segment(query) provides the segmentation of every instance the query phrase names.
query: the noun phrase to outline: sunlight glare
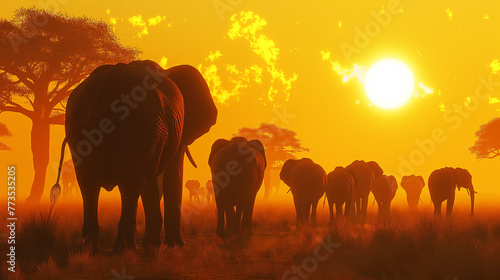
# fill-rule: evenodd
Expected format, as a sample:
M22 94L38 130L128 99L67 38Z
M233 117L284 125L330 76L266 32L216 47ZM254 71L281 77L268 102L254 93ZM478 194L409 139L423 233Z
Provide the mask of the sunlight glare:
M384 59L377 62L371 66L366 75L364 83L365 92L372 103L377 106L384 109L392 109L397 108L407 103L412 96L415 86L415 82L414 77L409 67L399 60L393 59Z

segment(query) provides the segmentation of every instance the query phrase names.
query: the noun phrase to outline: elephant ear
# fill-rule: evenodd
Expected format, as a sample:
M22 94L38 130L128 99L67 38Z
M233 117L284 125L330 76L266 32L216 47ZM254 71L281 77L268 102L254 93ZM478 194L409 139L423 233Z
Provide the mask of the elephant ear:
M379 165L377 162L373 161L369 161L369 162L365 163L372 169L374 176L375 179L383 175L383 170Z
M421 188L424 188L425 184L425 182L422 176L417 176L417 178L421 183Z
M405 187L407 180L408 182L409 176L403 176L401 180L401 187L406 190L406 187Z
M212 162L215 155L220 149L226 146L231 142L225 139L217 139L213 144L211 148L211 153L210 153L208 162L209 166L212 166Z
M398 186L397 181L395 177L396 176L391 175L387 178L389 178L389 180L393 186L395 190L396 189L398 188Z
M249 145L257 149L261 154L264 160L265 166L266 168L267 166L267 161L265 153L265 149L262 143L258 140L252 140L248 142Z
M284 163L280 172L280 179L286 184L291 187L291 182L290 182L292 171L295 166L299 161L298 160L290 159Z
M209 131L210 129L216 122L218 112L207 84L201 73L194 67L187 65L180 65L168 69L164 71L168 77L175 83L183 95L185 112L184 117L183 133L181 143L186 145L190 145L198 138Z

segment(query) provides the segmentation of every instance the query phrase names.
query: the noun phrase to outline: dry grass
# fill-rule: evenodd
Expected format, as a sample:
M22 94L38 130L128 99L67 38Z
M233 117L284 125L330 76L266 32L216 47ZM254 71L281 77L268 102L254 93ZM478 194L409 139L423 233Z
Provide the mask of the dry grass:
M300 266L315 256L315 252L323 241L329 239L341 245L326 260L318 261L312 272L301 271L311 279L500 279L500 209L477 209L477 216L470 218L465 210L456 212L451 220L433 218L430 209L424 209L416 214L410 214L404 209L394 209L392 221L384 224L377 221L375 211L370 211L368 223L363 225L342 221L333 226L329 227L327 209L318 208L318 228L296 229L293 207L289 205L257 203L254 215L254 235L250 240L240 239L223 241L215 236L216 219L214 206L195 207L188 219L184 219L182 229L187 244L181 249L161 246L151 258L139 247L136 252L130 251L118 256L111 253L116 231L120 207L118 203L100 204L100 255L93 256L80 243L82 216L80 203L64 204L57 205L54 217L41 216L35 212L24 213L20 220L24 221L18 233L20 274L8 273L2 255L2 279L113 279L115 274L135 275L137 279L280 279L286 271L293 272L292 266ZM142 238L144 230L144 218L141 211L138 216L138 241ZM22 250L37 253L21 262Z

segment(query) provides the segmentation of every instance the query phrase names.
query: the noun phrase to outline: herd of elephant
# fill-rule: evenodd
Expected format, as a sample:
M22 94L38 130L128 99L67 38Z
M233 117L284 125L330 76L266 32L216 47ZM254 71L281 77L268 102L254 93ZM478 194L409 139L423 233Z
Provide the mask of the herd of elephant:
M381 167L374 161L367 162L360 160L356 160L346 167L338 166L331 172L327 174L323 168L308 158L297 160L292 159L285 162L280 174L281 179L290 187L294 200L298 224L309 223L316 224L316 210L319 200L325 193L329 205L330 219L331 223L337 218L343 216L355 217L360 221L365 221L367 214L368 198L371 191L378 205L379 218L384 219L388 218L390 214L390 206L398 188L397 179L392 175L385 175ZM466 169L445 167L432 172L428 180L429 190L434 207L435 214L440 215L443 201L447 200L447 216L451 215L455 197L455 188L466 188L471 198L471 215L473 215L475 192L472 183L472 177ZM411 175L402 177L401 186L406 191L408 204L411 210L416 210L420 199L421 192L426 184L422 176ZM335 216L333 210L334 206L336 208Z
M166 69L149 60L99 66L81 83L73 90L67 102L65 126L66 137L63 142L57 182L52 188L51 195L60 192L59 181L63 164L65 145L69 146L79 187L83 198L83 221L82 238L94 252L98 250L98 203L101 187L109 191L118 186L121 197L121 213L114 250L119 251L135 248L136 218L139 197L141 197L145 215L145 232L143 243L147 248L161 246L161 233L163 225L165 230L165 244L169 246L182 246L184 242L181 233L181 216L184 154L197 167L187 147L208 131L216 123L218 112L206 81L196 68L184 64ZM394 177L382 175L382 169L374 162L355 161L345 168L337 168L327 176L323 168L308 159L286 161L279 176L291 188L299 224L308 221L311 207L313 222L318 201L326 191L331 210L334 204L340 210L345 203L345 213L350 213L352 203L356 205L358 217L366 217L367 199L370 191L374 193L382 213L388 213L391 201L397 188ZM208 161L212 175L215 202L217 206L217 235L222 236L238 233L252 235L252 217L256 194L261 186L267 165L264 147L260 141L236 137L230 140L220 139L213 143ZM453 204L455 186L467 188L470 192L473 209L474 193L470 174L464 169L445 168L432 172L428 182L430 191L438 213L442 202L448 198L448 215ZM416 206L423 183L420 177L405 177L402 183L403 188L407 189L410 205ZM163 196L164 214L162 218L160 201Z

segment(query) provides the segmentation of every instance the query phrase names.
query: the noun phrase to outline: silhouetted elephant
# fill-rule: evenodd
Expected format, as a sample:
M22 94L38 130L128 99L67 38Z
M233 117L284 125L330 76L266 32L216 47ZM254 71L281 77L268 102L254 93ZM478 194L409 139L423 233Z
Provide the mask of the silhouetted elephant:
M372 192L378 205L378 217L383 219L384 218L388 218L390 215L390 206L393 199L396 193L398 187L396 178L393 176L382 175L376 178L372 186Z
M356 206L356 215L360 220L362 222L366 221L367 213L368 200L372 185L375 179L376 179L374 174L381 176L383 172L379 165L374 162L367 163L361 160L356 160L346 167L346 170L352 175L354 180L354 184L353 199ZM350 213L353 213L354 208Z
M425 185L425 183L423 177L421 176L409 175L411 176L403 176L402 180L401 181L401 187L406 191L407 199L408 204L411 211L413 211L417 210L418 204L420 199L420 195Z
M353 198L354 179L350 173L346 171L346 169L340 166L338 166L331 172L327 176L327 180L326 195L328 200L330 215L330 224L334 221L333 207L336 206L336 212L335 216L337 217L344 215L348 215L351 205ZM343 207L345 203L345 209L343 214Z
M64 197L72 196L73 192L73 191L78 184L77 185L77 180L73 163L71 159L64 162L62 168L61 173L62 193Z
M194 197L195 202L200 202L200 187L201 185L199 181L197 180L188 180L185 185L185 186L189 191L189 201L192 202L192 198Z
M214 190L213 182L212 180L208 180L206 183L206 190L207 188L206 198L208 202L213 201L215 201L215 197Z
M374 176L375 179L383 175L383 171L381 167L374 161L369 161L365 163L372 169Z
M239 234L241 228L241 233L247 236L252 235L252 216L256 195L262 184L265 169L267 165L264 147L259 140L254 140L248 141L243 137L234 137L230 141L223 139L218 139L213 143L208 163L211 168L212 178L214 185L218 219L217 220L217 235L221 237L225 237L227 233ZM236 215L233 208L236 207ZM226 223L224 220L225 215Z
M164 171L163 181L165 237L166 244L170 246L184 244L180 231L180 214L182 195L183 160L185 151L194 165L187 146L207 132L216 121L217 111L207 84L200 72L193 67L186 65L178 66L165 70L152 61L135 61L128 64L106 65L97 68L73 91L68 100L66 114L66 141L70 147L83 200L84 216L82 236L96 251L98 236L98 199L101 186L110 192L117 184L121 194L121 214L114 251L135 247L136 215L139 195L143 199L146 228L144 245L160 245L160 236L162 225L160 206L161 195L156 177Z
M471 198L471 217L474 212L474 205L475 193L472 182L472 176L466 169L445 167L447 168L438 169L432 172L429 177L428 182L429 190L432 202L433 202L435 211L433 212L437 215L441 215L441 208L443 200L447 200L447 217L451 216L455 197L455 188L465 188L470 196Z
M281 170L280 175L281 180L290 187L293 196L297 219L297 224L298 226L309 223L309 216L311 221L312 225L316 225L316 213L318 201L325 193L327 177L326 173L322 167L308 158L303 158L299 160L290 159L285 162Z

